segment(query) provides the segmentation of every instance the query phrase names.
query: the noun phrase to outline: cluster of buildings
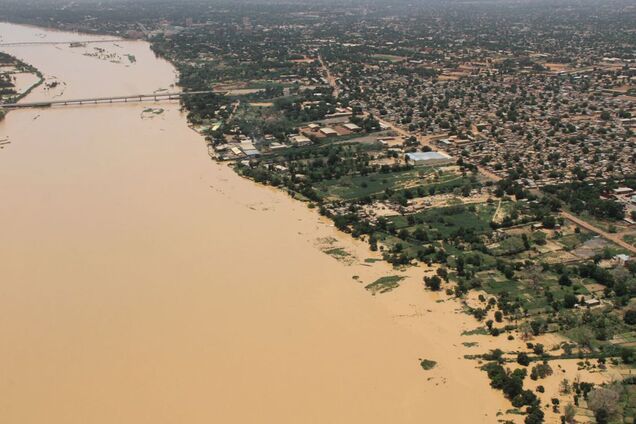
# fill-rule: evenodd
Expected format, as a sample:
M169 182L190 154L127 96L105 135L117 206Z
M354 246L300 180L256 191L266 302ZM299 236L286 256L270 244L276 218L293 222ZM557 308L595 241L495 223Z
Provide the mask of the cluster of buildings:
M530 187L573 181L581 178L602 179L636 173L636 118L636 63L622 61L618 63L601 62L597 67L568 73L539 70L524 70L512 75L502 74L492 65L487 72L473 73L458 79L410 79L399 73L383 72L381 76L370 72L355 80L356 85L364 90L365 97L360 104L406 130L473 164L481 166L502 177L514 174L526 179Z
M632 225L636 224L636 219L633 218L636 213L636 190L629 187L619 187L611 191L612 192L611 196L618 202L624 205L626 210L626 216L625 220L628 224Z

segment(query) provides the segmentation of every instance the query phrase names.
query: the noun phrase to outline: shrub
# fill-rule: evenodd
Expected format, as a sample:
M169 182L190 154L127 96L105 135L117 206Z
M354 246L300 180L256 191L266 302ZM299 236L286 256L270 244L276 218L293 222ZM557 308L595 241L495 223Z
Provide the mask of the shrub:
M528 355L524 352L520 352L517 357L517 361L520 365L524 366L528 366L530 364L530 360Z

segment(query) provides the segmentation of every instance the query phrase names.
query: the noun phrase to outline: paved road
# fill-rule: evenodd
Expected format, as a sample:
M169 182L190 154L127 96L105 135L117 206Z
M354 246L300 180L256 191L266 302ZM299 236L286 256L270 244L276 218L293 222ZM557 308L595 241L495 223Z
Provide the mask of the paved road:
M84 45L88 44L111 43L116 43L130 41L137 41L130 39L131 40L121 39L107 39L105 40L79 41L41 41L19 42L0 43L0 47L30 46L47 45L54 45L73 44Z
M34 102L4 103L0 103L0 108L23 108L38 107L58 105L74 105L89 104L106 103L151 100L157 100L174 99L189 96L214 93L211 91L192 91L190 92L162 92L147 94L130 95L120 96L73 99L49 100Z

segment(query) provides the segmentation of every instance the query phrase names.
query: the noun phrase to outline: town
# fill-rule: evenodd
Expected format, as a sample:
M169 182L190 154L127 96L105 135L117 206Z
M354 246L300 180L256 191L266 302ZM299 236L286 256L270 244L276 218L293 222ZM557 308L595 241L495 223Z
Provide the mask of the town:
M480 346L497 346L470 356L511 403L500 422L627 423L636 420L636 259L636 7L628 1L614 0L606 2L522 2L506 8L490 2L414 4L378 2L360 5L331 2L301 5L254 4L249 13L240 8L194 1L188 9L165 1L151 8L142 4L115 3L105 7L78 4L63 10L43 5L27 19L22 3L9 1L0 16L13 21L150 41L153 52L175 64L183 91L212 91L207 94L180 98L191 128L204 137L210 157L258 183L279 188L331 220L336 228L363 242L398 269L421 267L423 288L456 300L479 324L470 336L480 336ZM399 276L365 286L373 296L399 289ZM622 376L620 382L592 382L592 378L612 368ZM347 251L331 249L334 258L340 261ZM584 374L591 380L575 378L565 368Z

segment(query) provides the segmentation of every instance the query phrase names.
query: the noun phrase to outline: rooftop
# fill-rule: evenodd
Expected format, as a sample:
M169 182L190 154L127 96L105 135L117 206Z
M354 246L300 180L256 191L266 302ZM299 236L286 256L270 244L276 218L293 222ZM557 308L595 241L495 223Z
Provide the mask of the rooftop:
M452 157L444 153L430 151L432 152L421 152L407 153L406 155L410 160L417 161L435 160L448 159Z

